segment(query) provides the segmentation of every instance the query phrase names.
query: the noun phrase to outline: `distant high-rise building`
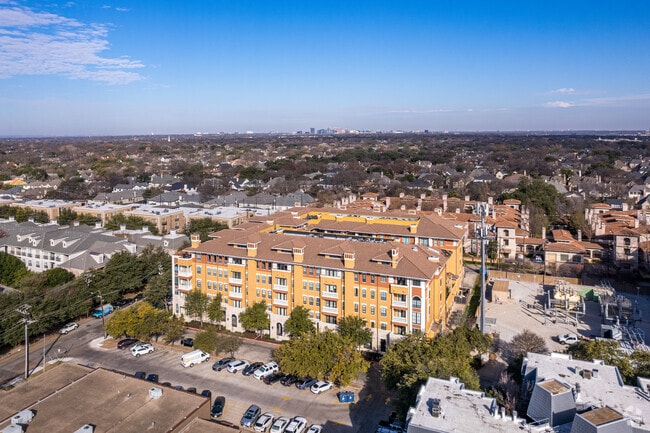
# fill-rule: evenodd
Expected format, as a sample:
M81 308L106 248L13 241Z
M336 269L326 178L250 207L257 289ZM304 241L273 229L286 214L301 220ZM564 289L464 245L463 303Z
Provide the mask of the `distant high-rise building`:
M314 134L315 133L315 129L316 128L312 127L310 129L310 134Z

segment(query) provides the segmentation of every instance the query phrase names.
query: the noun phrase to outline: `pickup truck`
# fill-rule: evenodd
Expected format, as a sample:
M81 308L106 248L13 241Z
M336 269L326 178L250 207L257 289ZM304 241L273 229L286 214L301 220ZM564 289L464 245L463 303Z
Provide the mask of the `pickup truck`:
M569 345L577 343L579 339L577 335L573 333L572 333L567 334L558 336L558 341L562 344Z

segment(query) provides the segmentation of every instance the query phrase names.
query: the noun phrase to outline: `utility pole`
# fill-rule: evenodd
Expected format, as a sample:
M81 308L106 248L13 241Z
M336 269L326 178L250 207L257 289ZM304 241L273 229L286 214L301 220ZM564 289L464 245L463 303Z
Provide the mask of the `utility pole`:
M31 314L28 312L32 305L24 304L15 310L23 316L21 320L24 325L25 353L25 364L24 379L27 379L29 376L29 339L28 328L29 324L36 322L31 319Z

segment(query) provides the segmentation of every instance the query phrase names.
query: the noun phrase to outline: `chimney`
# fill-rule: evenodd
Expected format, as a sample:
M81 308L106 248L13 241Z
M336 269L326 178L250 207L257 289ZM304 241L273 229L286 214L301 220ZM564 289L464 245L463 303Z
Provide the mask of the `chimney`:
M293 247L292 251L293 253L293 258L294 262L298 263L302 263L303 262L304 254L304 247Z
M195 233L196 234L191 234L191 247L193 248L197 248L199 247L201 243L199 234Z
M467 202L471 201L470 200L470 196L469 195L465 195L464 197L464 201Z
M403 198L405 195L405 193L404 192L400 192L399 197L399 198Z
M405 205L401 205L400 209L401 211L405 211L406 210L406 206Z
M347 269L354 269L355 263L355 255L354 251L349 253L344 253L344 267Z
M582 231L579 229L578 228L577 234L577 238L578 242L582 242Z
M397 247L393 247L391 250L391 266L392 268L396 268L399 260L399 250Z
M122 232L126 230L126 224L120 224L120 231L122 231Z
M421 193L420 195L420 199L424 199L426 196L426 194L425 193Z
M256 257L257 255L257 243L253 242L247 242L247 256L250 257Z
M417 224L411 224L409 228L409 232L414 234L417 233Z

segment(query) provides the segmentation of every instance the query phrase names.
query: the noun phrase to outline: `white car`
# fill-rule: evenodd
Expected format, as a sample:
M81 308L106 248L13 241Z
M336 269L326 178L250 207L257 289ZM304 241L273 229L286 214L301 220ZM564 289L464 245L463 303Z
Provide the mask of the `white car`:
M579 339L577 335L573 333L569 333L564 335L558 336L558 341L562 344L571 345L576 343L580 340Z
M306 419L302 417L294 417L289 424L285 430L285 433L302 433L306 427L307 423Z
M332 388L333 387L333 383L329 381L319 381L312 385L311 390L312 393L317 394L324 392Z
M272 425L270 431L270 433L284 433L284 432L290 421L290 419L286 417L278 417Z
M78 328L79 326L79 324L75 322L72 322L65 325L65 326L60 329L59 333L62 334L66 334Z
M242 370L250 364L249 361L245 360L237 360L230 362L227 366L227 370L232 373L235 373L241 370Z
M269 427L273 424L274 420L274 416L270 413L264 413L264 414L260 416L257 420L254 425L254 430L258 432L266 432Z
M143 354L148 354L153 352L154 348L152 344L148 343L139 343L137 344L131 348L131 352L133 356L138 357Z
M322 433L323 427L322 425L313 424L307 431L307 433Z
M263 365L256 370L253 374L253 375L256 379L260 380L269 375L278 371L279 371L279 367L277 363L275 362L270 362Z

